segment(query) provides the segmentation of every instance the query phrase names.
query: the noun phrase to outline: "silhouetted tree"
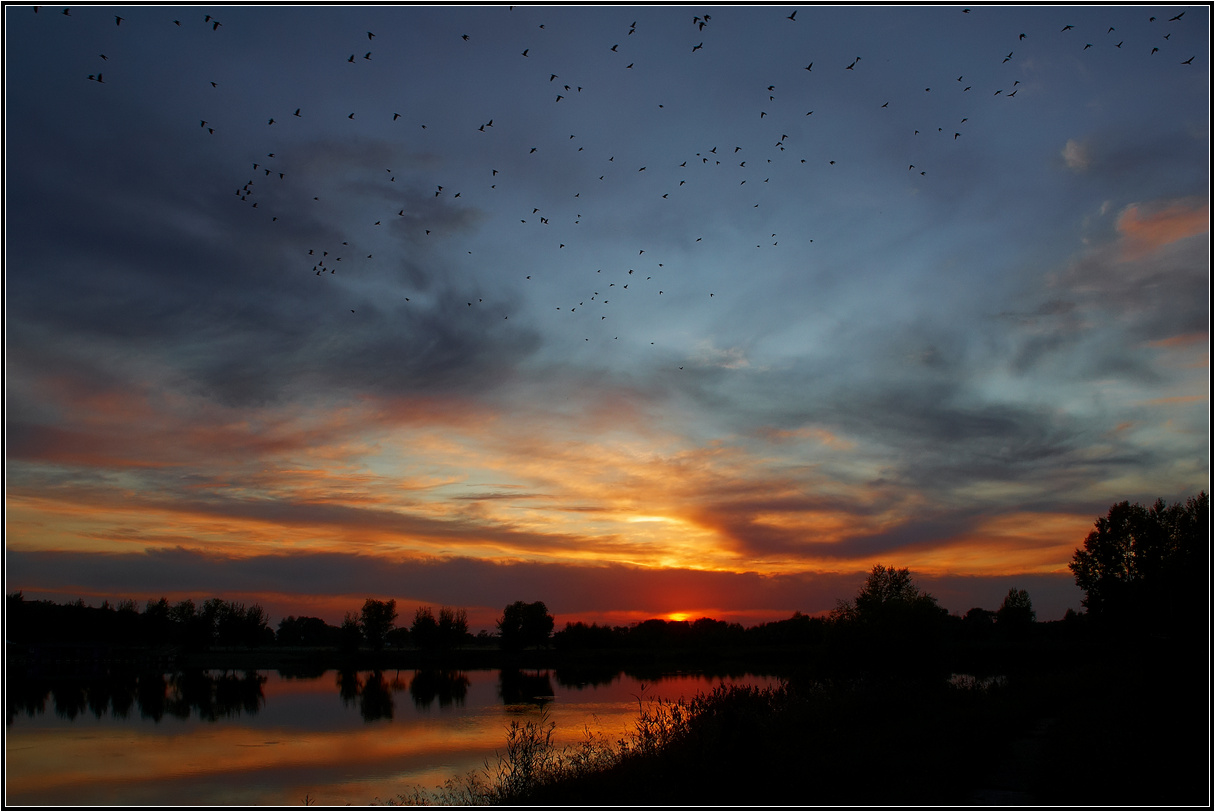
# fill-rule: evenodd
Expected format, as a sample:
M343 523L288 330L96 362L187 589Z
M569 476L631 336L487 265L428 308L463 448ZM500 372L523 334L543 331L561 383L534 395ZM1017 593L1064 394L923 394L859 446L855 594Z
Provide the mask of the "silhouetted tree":
M395 599L384 601L368 598L363 605L361 613L361 624L363 636L370 647L377 652L383 649L386 636L394 627L397 616L396 603Z
M346 612L340 630L340 644L343 651L350 653L357 651L362 641L363 634L358 616L351 612Z
M427 650L437 648L439 644L439 625L430 607L424 607L418 606L415 612L415 616L410 628L410 637L416 647Z
M560 650L599 649L615 648L620 642L619 636L609 627L593 623L589 625L581 621L571 623L567 622L564 629L555 633L553 637L553 645Z
M1002 632L1016 636L1023 635L1034 622L1036 617L1028 591L1012 587L1004 598L1000 607L996 612L996 625Z
M522 601L518 601L504 608L504 613L497 623L502 647L509 650L519 649L528 646L540 646L547 645L554 626L554 618L548 612L546 605L542 602L527 603Z
M1169 506L1160 498L1149 508L1125 501L1112 505L1106 517L1098 517L1082 548L1076 550L1069 566L1079 587L1086 593L1083 603L1089 614L1104 622L1187 625L1204 617L1208 609L1209 501L1205 491L1187 499L1184 506L1180 503Z
M864 585L852 601L840 600L831 614L832 619L838 621L852 621L872 624L919 614L933 616L946 613L937 603L932 595L919 591L912 579L908 568L897 569L878 564L873 567Z
M340 630L327 624L322 618L303 616L299 617L289 616L280 621L275 641L280 645L295 646L311 646L332 645L339 642Z
M170 640L172 633L173 625L170 616L170 605L164 596L157 601L148 600L142 616L145 635L148 642L153 645L162 645Z
M464 640L468 633L467 613L463 608L457 609L441 606L438 621L440 646L445 649L452 648L461 644Z
M934 597L916 587L907 568L898 569L878 564L874 566L856 597L851 601L840 600L830 614L831 635L829 639L837 654L847 660L885 669L904 670L932 664L937 653L937 648L948 624L948 611L939 605Z
M247 607L242 603L213 599L215 603L215 638L220 645L235 646L257 646L274 641L274 634L270 628L267 615L260 605L256 604ZM208 601L206 605L211 606L212 601Z
M985 640L991 637L995 624L995 612L978 607L973 607L961 618L958 627L963 638L969 640Z

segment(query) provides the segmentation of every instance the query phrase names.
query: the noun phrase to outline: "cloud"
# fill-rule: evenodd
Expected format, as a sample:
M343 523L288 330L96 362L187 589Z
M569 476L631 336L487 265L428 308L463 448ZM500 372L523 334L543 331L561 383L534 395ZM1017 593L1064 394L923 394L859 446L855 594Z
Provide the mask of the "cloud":
M830 571L797 571L771 576L751 572L729 573L592 564L503 563L467 558L409 558L327 553L304 553L231 557L180 549L121 554L9 551L6 577L8 591L21 590L31 599L46 595L62 601L83 595L109 599L203 598L213 596L260 602L273 617L317 613L335 625L345 611L357 610L365 597L395 598L406 617L415 605L467 607L473 627L491 627L501 608L516 600L544 601L560 627L572 620L624 623L683 611L751 624L788 617L795 611L818 615L857 593L871 564ZM1012 581L1030 589L1042 619L1059 617L1066 606L1078 607L1080 594L1069 574L980 577L917 576L916 581L958 614L977 604L995 610Z
M1087 169L1091 162L1089 154L1089 148L1086 143L1070 138L1066 143L1061 153L1066 166L1076 172L1081 172Z
M1209 202L1195 197L1172 201L1159 201L1148 205L1133 204L1126 207L1119 215L1116 226L1121 238L1121 250L1123 259L1127 261L1137 260L1162 248L1184 239L1209 232L1210 215Z

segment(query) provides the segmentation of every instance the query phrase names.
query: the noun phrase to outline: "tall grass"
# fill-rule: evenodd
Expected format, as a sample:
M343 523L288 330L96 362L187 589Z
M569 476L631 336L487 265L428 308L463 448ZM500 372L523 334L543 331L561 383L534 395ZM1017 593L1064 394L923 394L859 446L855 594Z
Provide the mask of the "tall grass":
M543 710L538 721L512 722L506 732L505 746L484 768L450 780L431 791L416 786L388 801L375 800L384 805L445 805L466 806L513 805L573 792L583 795L587 787L610 781L617 771L639 772L675 751L684 751L683 761L730 744L743 720L757 721L788 705L789 697L786 687L770 688L724 684L707 693L699 693L690 700L638 699L638 716L631 730L614 741L585 727L583 740L571 745L558 745L555 740L556 725Z

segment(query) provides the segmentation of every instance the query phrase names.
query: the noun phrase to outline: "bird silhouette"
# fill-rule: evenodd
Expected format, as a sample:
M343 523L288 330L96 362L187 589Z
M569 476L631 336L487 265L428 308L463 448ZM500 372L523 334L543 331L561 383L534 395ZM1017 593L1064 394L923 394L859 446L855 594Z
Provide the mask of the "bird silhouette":
M1169 21L1179 21L1184 14L1185 12L1183 11L1174 17L1169 19Z
M786 18L792 21L795 21L795 15L796 17L797 10L795 10Z

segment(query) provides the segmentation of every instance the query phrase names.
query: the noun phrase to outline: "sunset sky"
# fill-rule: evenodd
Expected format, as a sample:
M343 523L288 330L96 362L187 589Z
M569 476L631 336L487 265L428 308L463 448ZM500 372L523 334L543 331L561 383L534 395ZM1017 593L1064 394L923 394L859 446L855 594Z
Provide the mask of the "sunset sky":
M416 605L466 607L475 632L515 600L544 600L558 621L627 622L677 613L751 623L825 611L854 594L875 562L906 568L952 612L996 607L1011 586L1027 589L1042 621L1081 605L1066 563L1114 501L1182 500L1210 487L1210 19L1208 6L975 6L268 6L5 6L5 592L61 600L225 597L337 622L367 597L397 598L406 624Z

